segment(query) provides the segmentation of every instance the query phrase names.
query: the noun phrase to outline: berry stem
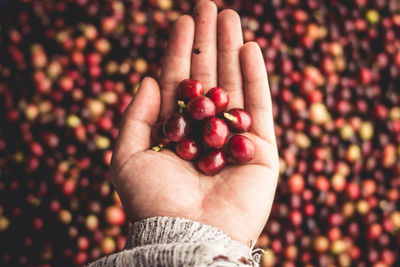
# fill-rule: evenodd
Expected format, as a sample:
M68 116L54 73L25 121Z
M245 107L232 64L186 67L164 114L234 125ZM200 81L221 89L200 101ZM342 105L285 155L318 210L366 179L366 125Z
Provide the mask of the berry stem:
M224 112L223 114L226 119L235 123L239 122L238 121L238 119L234 116L227 112Z
M183 102L185 101L178 100L177 103L179 107L179 112L182 113L183 113L183 109L187 108L187 105Z
M154 146L152 148L153 151L160 152L162 150L163 146L161 143L160 145Z

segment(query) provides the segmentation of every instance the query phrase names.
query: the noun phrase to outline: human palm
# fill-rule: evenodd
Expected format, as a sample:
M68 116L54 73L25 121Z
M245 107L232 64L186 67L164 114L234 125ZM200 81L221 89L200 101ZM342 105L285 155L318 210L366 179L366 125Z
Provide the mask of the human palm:
M197 4L194 11L194 19L189 16L181 16L175 24L167 48L159 84L151 78L144 79L136 96L125 112L119 136L116 145L110 171L111 179L119 194L129 219L135 221L155 216L182 217L217 227L235 239L246 244L257 239L265 224L269 215L275 191L278 174L278 158L273 125L271 102L265 66L261 52L257 44L251 42L243 45L240 18L233 10L226 10L217 15L217 8L213 2L205 0ZM178 83L189 76L202 82L208 89L218 84L228 91L230 99L229 108L237 107L244 108L251 114L253 121L252 129L247 135L256 145L256 156L249 164L243 165L228 163L222 171L212 177L199 172L192 162L184 161L167 148L158 153L149 149L151 128L159 118L164 118L174 111ZM193 48L200 49L200 54L192 52Z

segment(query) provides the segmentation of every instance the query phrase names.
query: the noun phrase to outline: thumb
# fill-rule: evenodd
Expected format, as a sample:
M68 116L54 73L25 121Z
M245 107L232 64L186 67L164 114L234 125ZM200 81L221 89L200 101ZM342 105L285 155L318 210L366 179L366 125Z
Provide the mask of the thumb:
M152 78L146 76L142 82L137 93L132 101L125 110L122 120L119 133L114 150L113 159L114 163L118 163L119 166L133 154L147 150L150 145L151 127L158 119L160 107L160 91L158 83Z

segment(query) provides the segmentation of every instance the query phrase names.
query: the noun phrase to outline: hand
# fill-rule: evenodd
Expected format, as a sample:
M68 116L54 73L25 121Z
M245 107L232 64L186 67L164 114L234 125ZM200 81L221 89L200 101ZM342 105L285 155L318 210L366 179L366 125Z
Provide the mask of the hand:
M129 219L135 221L155 216L181 217L204 223L219 228L235 240L248 244L258 238L268 218L273 200L277 182L279 165L273 122L272 107L265 64L259 46L252 41L243 45L240 17L233 10L226 10L217 15L217 6L212 1L204 0L195 5L194 18L187 15L181 16L175 23L167 48L159 84L153 78L145 78L142 82L139 90L132 102L125 111L110 170L110 177L121 199ZM159 118L165 118L174 111L176 104L176 88L180 81L189 77L201 81L207 90L218 85L228 90L230 101L228 109L235 107L244 108L251 114L253 121L252 130L247 134L256 146L256 157L247 165L228 164L218 175L208 176L198 171L193 163L181 159L173 152L167 149L157 152L149 149L151 128ZM202 53L196 54L192 52L192 48L199 48Z

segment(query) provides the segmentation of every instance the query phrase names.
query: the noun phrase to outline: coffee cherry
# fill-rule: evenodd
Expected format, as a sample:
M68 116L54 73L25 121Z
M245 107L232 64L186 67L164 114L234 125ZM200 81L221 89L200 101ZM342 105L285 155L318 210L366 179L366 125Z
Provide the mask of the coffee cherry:
M199 140L203 140L206 145L214 150L207 151L200 158L197 164L199 169L206 174L214 174L220 171L226 165L226 156L224 152L220 150L226 143L229 135L229 128L225 121L219 118L215 117L216 113L221 114L229 103L229 97L226 91L220 87L213 87L207 94L207 96L202 95L203 87L200 82L190 79L186 79L181 82L178 87L178 104L180 112L173 113L163 124L163 132L160 131L161 123L157 123L152 130L151 136L153 141L157 145L152 149L159 152L163 146L167 145L170 141L177 142L175 149L175 153L184 160L194 160L200 152ZM243 136L233 137L231 144L231 148L228 147L228 151L237 162L244 163L253 159L255 151L254 145L251 140ZM251 117L245 110L237 108L223 114L234 132L241 132L248 131L251 126ZM183 110L186 109L190 117L185 117ZM187 104L184 102L188 100Z
M222 148L226 142L227 139L229 134L229 130L228 127L224 121L216 117L213 117L205 123L203 131L203 136L204 140L210 147L215 148Z
M203 121L215 116L215 113L216 107L213 101L207 97L205 96L198 96L200 97L192 98L187 105L187 109L191 117L192 118L197 121Z
M164 123L163 130L165 137L174 142L178 142L182 140L190 133L190 127L189 122L185 116L181 113L176 112L169 116Z
M251 127L252 121L251 117L249 113L243 109L237 108L235 108L228 111L229 112L224 112L224 117L225 117L230 128L232 130L236 132L245 132L249 131L250 127Z
M170 144L170 140L167 138L165 136L163 132L163 127L164 123L160 121L153 126L151 133L151 138L154 144L157 145L161 145L164 147L169 145Z
M123 207L117 206L119 205L115 205L106 208L104 214L105 212L105 218L107 222L108 223L112 225L122 225L124 224L126 220L126 216L122 208Z
M227 147L230 156L236 161L240 163L246 163L250 161L254 158L255 154L255 148L254 144L250 139L243 135L234 135L229 139Z
M207 92L206 96L210 98L215 104L216 108L216 113L217 115L222 113L226 108L229 102L229 97L227 91L220 87L214 87Z
M198 81L193 79L184 79L178 86L178 98L186 101L192 98L200 97L203 93L204 88L202 84Z
M213 175L219 173L226 164L226 157L225 153L221 150L219 149L215 149L217 150L212 150L207 152L199 158L198 162L197 163L198 168L204 173L208 175Z
M190 138L185 138L176 144L175 149L176 154L183 159L190 161L196 159L199 154L200 150L200 146L197 142Z

